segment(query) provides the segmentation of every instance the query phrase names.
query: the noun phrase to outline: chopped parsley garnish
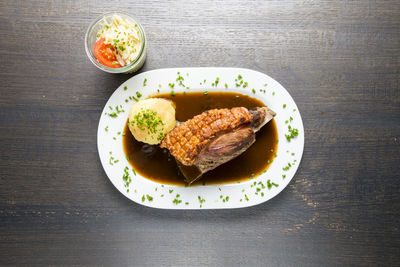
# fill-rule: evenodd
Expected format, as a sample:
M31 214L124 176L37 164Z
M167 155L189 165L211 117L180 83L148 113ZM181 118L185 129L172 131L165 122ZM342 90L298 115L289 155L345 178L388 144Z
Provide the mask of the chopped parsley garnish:
M146 86L147 80L147 78L145 78L143 82L143 86Z
M265 189L265 186L261 181L257 184L261 185L261 188L264 189Z
M113 161L114 163L114 157L111 156L109 160L109 163L110 165L114 165Z
M124 185L127 189L128 188L132 180L130 176L128 170L129 172L129 168L127 167L124 168L124 173L122 179L123 177Z
M271 190L272 186L278 187L279 185L273 182L271 182L268 178L267 182L267 186L269 190L270 188Z
M289 162L288 165L282 168L284 171L288 171L291 167L292 166Z
M214 83L213 84L216 88L219 82L219 77L216 77L216 79Z
M147 130L149 134L153 134L154 135L156 134L163 129L164 124L159 115L155 111L148 109L144 109L142 108L140 112L135 115L133 120L131 121L130 122L132 126L136 125L141 131ZM161 139L160 140L164 137L162 133L157 137Z
M181 204L180 203L183 201L176 198L172 201L175 205Z
M125 92L127 90L127 86L124 86L123 90L124 88Z
M220 200L221 198L224 203L229 201L229 196L226 196L224 199L223 195L220 195Z
M184 79L180 74L180 72L177 72L178 76L176 79L176 80L180 86L186 87L183 83Z
M121 108L120 110L118 106L115 107L115 109L117 113L118 114L124 112L124 109L123 111L121 104L120 107Z
M178 204L182 203L182 200L179 199L180 195L178 194L177 193L176 198L172 201L175 205L179 205Z
M245 88L249 85L248 84L247 82L244 82L242 75L239 74L237 78L235 79L235 83L236 87L238 87L243 86L241 87Z
M132 100L136 101L136 102L140 101L135 97L133 96L129 96L129 99Z
M119 115L116 115L125 111L122 109L122 105L118 106L119 105L115 106L115 112L111 106L109 106L109 109L114 112L110 113L104 113L107 115L113 118L115 118Z
M298 134L298 129L294 128L292 128L289 124L288 127L289 134L285 134L285 136L288 142L289 141L290 143L291 139L292 139L298 136L299 132Z
M199 204L200 202L200 207L202 207L202 205L205 201L205 199L204 199L199 196L198 195Z

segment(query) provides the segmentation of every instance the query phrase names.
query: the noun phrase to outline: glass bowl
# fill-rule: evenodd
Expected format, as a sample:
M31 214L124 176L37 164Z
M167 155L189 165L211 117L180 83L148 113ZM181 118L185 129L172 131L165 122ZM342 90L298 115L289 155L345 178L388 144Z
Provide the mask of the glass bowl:
M131 73L136 71L142 67L145 61L146 57L146 36L143 28L139 22L132 16L127 13L119 11L114 11L112 12L104 13L93 21L89 27L86 33L85 38L85 48L87 55L93 64L100 69L106 72L111 73ZM134 26L136 24L142 39L143 40L137 57L133 62L125 66L118 68L113 68L105 66L98 61L94 55L94 51L93 49L96 42L98 31L104 27L105 22L110 23L114 14L122 17L133 23Z

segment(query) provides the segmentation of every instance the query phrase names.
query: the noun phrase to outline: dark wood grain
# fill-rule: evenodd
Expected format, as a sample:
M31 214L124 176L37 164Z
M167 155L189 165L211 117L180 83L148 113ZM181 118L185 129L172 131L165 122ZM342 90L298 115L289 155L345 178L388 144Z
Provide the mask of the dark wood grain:
M0 1L0 83L0 265L45 265L170 266L341 266L398 266L400 262L400 25L400 2L367 0L345 1L150 1ZM90 22L100 14L117 8L134 14L145 27L149 41L147 62L141 71L167 67L216 66L251 68L266 73L279 81L292 95L301 110L306 133L304 155L298 172L288 188L271 201L258 206L239 210L197 211L168 211L145 208L126 199L108 181L98 158L96 143L97 126L102 108L113 91L131 75L113 75L104 73L95 68L86 56L83 43L84 34Z

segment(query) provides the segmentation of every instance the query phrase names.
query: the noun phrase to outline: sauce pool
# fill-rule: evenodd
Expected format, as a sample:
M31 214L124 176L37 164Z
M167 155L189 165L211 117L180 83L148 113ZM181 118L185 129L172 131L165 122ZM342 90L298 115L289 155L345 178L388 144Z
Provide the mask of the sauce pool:
M242 182L250 179L268 169L274 158L278 147L278 137L276 124L274 119L273 119L256 133L256 142L242 154L230 161L221 165L215 169L204 174L201 179L190 186L205 184L221 184ZM186 186L183 175L180 172L173 156L169 155L167 150L159 148L159 145L149 145L135 140L130 131L126 122L123 137L123 146L125 154L133 168L142 176L159 183ZM176 119L182 122L192 118L196 115L210 109L220 108L245 107L249 109L266 105L259 100L242 94L229 92L209 92L207 95L202 92L186 92L186 94L182 93L177 93L173 96L169 94L161 94L153 95L152 97L162 98L172 100L176 106Z

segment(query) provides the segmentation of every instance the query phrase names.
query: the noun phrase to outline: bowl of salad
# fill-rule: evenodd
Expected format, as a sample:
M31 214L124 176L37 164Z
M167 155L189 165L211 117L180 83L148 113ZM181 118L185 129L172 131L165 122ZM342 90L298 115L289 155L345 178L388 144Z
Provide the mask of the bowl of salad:
M85 36L85 49L89 58L94 65L105 72L114 73L131 73L136 71L142 67L145 61L146 55L146 36L143 28L135 18L127 13L118 11L106 13L97 18L89 27Z

